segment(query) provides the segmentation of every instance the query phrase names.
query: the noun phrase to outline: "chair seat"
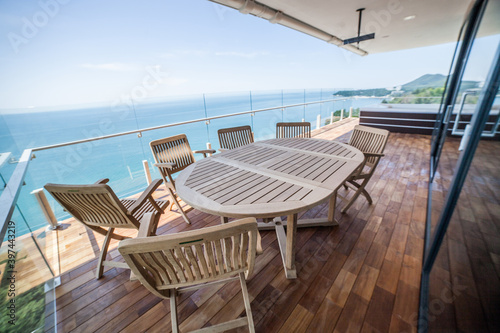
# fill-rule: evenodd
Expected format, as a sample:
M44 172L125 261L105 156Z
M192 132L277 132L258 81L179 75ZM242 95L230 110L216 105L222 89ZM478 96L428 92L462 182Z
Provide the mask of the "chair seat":
M136 211L133 215L133 216L136 220L140 221L144 215L144 214L148 213L152 213L157 211L153 205L147 200L141 207L141 208ZM137 201L134 199L120 199L120 201L124 206L127 210ZM162 200L155 200L155 201L161 209L164 209L169 203L168 201Z

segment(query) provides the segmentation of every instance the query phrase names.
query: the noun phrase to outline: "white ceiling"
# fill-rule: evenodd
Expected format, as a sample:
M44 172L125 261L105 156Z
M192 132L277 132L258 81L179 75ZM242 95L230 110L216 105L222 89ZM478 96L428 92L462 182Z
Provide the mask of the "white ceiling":
M256 2L272 8L340 39L345 39L357 36L358 22L358 14L357 9L364 8L361 30L361 35L375 32L375 39L359 43L359 47L369 53L377 53L439 44L457 41L458 34L471 0L325 0L257 0ZM488 35L500 33L500 0L490 0L479 35ZM410 20L403 20L409 16L416 16Z

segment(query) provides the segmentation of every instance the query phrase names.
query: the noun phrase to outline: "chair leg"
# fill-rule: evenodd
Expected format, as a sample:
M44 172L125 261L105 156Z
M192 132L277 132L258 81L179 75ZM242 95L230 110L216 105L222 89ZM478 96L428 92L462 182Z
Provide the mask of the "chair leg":
M104 268L103 263L105 260L107 253L108 249L114 229L115 228L109 228L107 232L102 246L101 251L98 262L96 272L96 279L100 279L102 277L103 271Z
M168 190L171 196L174 203L175 203L184 219L187 224L191 224L191 223L187 216L180 205L176 197L171 188L168 188Z
M367 191L366 192L365 185L368 183L369 179L366 179L361 185L355 182L350 182L350 184L351 184L357 188L357 189L361 189L361 194L363 194L369 203L370 205L373 202L371 197Z
M250 299L248 293L245 277L243 272L240 272L239 275L242 292L244 303L245 308L248 322L249 330L250 333L255 333L254 324L251 308L250 305Z
M362 193L365 197L370 205L371 204L373 203L373 202L371 197L368 192L364 189L362 189Z
M359 196L361 194L364 192L368 195L367 199L370 205L372 203L371 198L368 194L364 189L366 185L368 182L369 178L368 178L363 181L361 185L354 182L350 182L358 188L354 195L353 196L347 204L342 208L341 213L345 213L352 205Z
M178 322L177 306L176 301L177 293L175 289L171 289L170 292L170 305L171 315L172 333L179 333Z

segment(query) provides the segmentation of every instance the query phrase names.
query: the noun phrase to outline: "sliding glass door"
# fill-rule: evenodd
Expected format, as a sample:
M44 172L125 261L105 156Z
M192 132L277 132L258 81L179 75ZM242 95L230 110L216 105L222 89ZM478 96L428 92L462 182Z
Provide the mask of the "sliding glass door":
M500 139L498 135L500 63L500 18L498 1L475 1L462 28L433 137L428 207L426 226L426 242L422 272L419 323L419 332L494 332L500 330Z

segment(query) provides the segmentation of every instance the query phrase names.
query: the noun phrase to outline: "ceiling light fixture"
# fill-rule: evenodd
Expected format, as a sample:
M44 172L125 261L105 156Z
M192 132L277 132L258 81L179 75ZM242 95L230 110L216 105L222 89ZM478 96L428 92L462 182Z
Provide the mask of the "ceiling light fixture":
M366 9L365 8L361 8L356 10L359 14L358 27L358 33L357 37L350 38L343 41L343 44L346 45L354 43L357 43L358 48L359 46L359 42L367 40L374 39L375 35L375 33L365 34L367 35L360 36L361 29L362 11Z
M407 16L403 18L404 21L408 21L416 18L416 16L414 15L409 15L411 16Z

